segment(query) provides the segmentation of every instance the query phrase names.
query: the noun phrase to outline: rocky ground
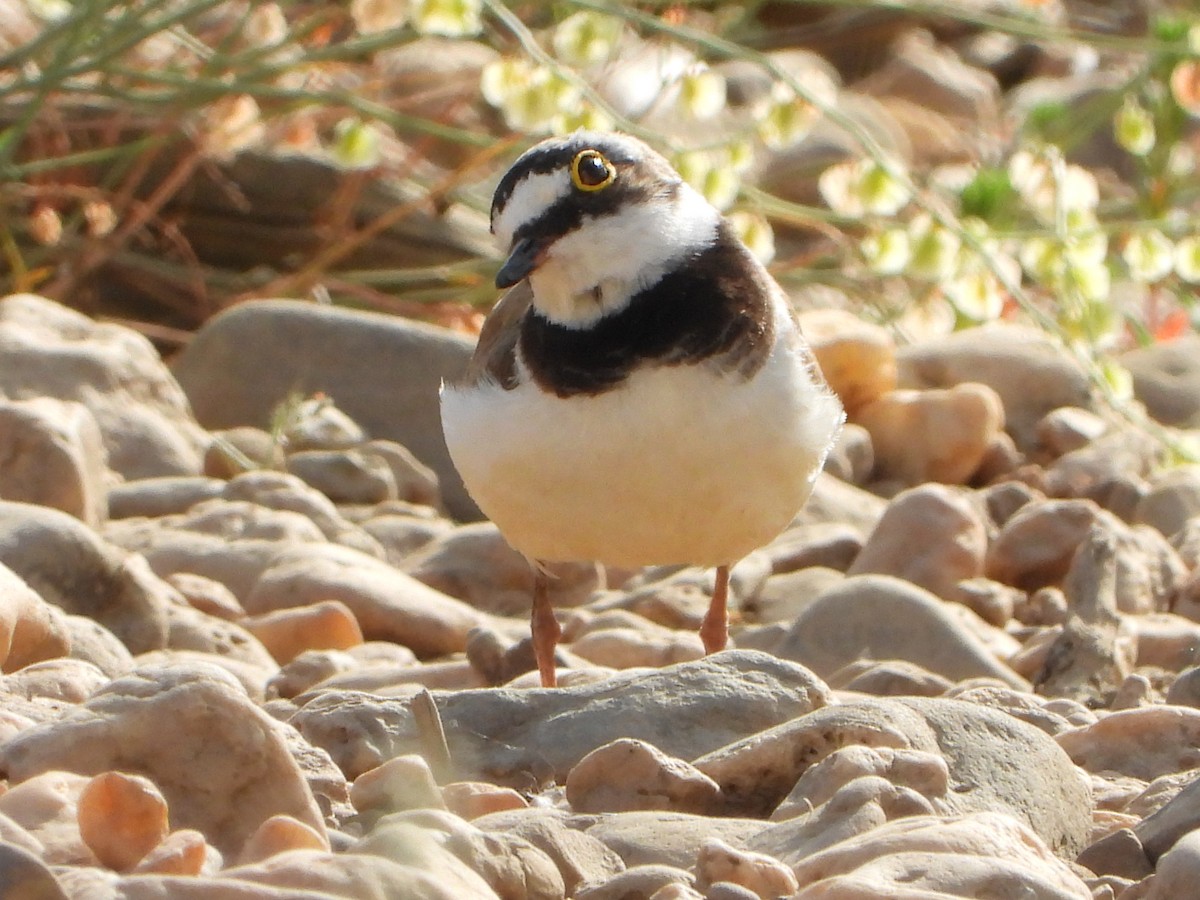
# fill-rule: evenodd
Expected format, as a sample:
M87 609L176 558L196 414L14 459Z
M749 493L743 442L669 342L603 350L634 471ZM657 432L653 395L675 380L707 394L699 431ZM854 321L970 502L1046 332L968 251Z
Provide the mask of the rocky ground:
M320 256L345 175L327 161L262 146L199 166L176 195L148 175L135 200L158 201L184 240L141 240L103 262L67 239L35 259L59 275L47 286L84 309L196 332L169 366L142 335L26 293L0 300L0 898L377 898L587 900L802 898L1189 898L1200 883L1200 467L1177 464L1160 440L1200 428L1200 338L1189 336L1121 354L1137 398L1130 418L1105 408L1078 362L1042 333L1007 324L923 337L901 347L856 312L888 306L897 281L849 275L794 291L807 333L851 420L809 503L787 531L733 572L733 649L705 659L697 633L713 576L704 570L602 571L588 564L555 567L554 599L564 630L559 689L539 688L528 638L530 571L466 497L442 445L436 392L470 355L469 337L414 322L287 300L244 304L209 319L231 278ZM1037 108L1074 109L1127 83L1138 66L1118 38L1145 34L1151 4L1097 4L1065 3L1069 28L1112 40L1036 40L919 10L761 3L770 54L789 71L836 73L842 122L820 121L808 139L760 159L751 179L776 197L822 206L817 177L830 163L859 155L862 133L916 172L1004 156ZM374 57L369 79L337 68L324 76L378 104L500 139L512 130L479 96L480 72L501 53L483 42L419 38ZM387 270L477 261L488 253L487 216L449 194L367 239L346 268ZM1071 161L1116 180L1113 196L1133 196L1134 165L1106 127L1072 137ZM362 179L353 221L371 221L412 200L388 179ZM420 144L432 160L417 173L434 185L465 160L463 147L398 130L394 142ZM758 68L723 63L733 113L772 86ZM776 223L784 271L819 256L811 229ZM23 5L0 2L0 37L20 48L37 33ZM610 102L631 111L660 54L628 54L637 73ZM356 297L409 311L432 308L382 290ZM63 152L56 117L36 152ZM456 294L448 324L471 325ZM68 178L112 183L81 164Z
M1101 411L1077 365L1042 335L1003 324L897 350L883 331L845 313L807 312L803 324L852 421L808 505L787 532L736 567L734 649L705 659L696 633L712 574L701 570L600 571L589 565L559 566L554 592L564 630L562 688L538 688L527 633L529 570L487 522L477 522L440 446L436 385L469 355L471 341L431 326L295 302L247 303L210 321L169 370L145 338L28 294L0 301L0 696L0 879L10 897L436 898L1064 897L1181 898L1200 881L1200 468L1162 466L1158 444ZM1196 340L1186 339L1125 358L1156 404L1188 405Z

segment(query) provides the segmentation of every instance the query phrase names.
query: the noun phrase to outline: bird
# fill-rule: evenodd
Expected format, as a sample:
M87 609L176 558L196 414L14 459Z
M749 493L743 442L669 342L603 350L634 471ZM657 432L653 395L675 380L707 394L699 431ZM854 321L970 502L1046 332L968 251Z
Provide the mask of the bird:
M549 598L550 562L591 562L617 568L687 565L715 568L715 584L699 632L707 654L727 647L729 570L740 559L779 536L803 506L845 419L841 403L826 383L783 290L736 234L729 221L644 141L621 132L579 132L545 139L523 152L497 183L490 210L490 228L505 256L494 281L504 292L484 321L474 351L461 376L443 381L440 398L443 432L450 456L472 500L533 567L531 638L542 686L557 686L555 651L562 634Z

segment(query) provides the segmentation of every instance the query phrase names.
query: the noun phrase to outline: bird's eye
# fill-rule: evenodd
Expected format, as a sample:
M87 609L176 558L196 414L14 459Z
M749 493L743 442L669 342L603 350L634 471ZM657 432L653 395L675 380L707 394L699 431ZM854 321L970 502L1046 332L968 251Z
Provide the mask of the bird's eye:
M598 151L589 149L582 151L575 156L571 165L571 175L572 181L576 188L585 191L595 191L605 188L614 181L616 174L615 167Z

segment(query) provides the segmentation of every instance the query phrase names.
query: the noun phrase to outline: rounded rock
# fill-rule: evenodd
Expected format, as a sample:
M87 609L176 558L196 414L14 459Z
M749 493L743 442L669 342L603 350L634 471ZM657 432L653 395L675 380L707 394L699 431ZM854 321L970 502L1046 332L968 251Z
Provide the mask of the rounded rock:
M93 777L84 788L79 798L78 815L81 836L102 864L118 872L129 871L166 837L169 831L167 803L158 788L146 777L110 770Z
M565 791L567 800L575 811L587 813L659 809L701 813L709 807L719 791L717 784L682 760L668 756L646 742L633 739L620 739L593 750L573 767L566 780Z
M865 321L857 315L839 309L813 309L799 315L801 331L805 336L830 387L836 393L851 417L860 409L894 389L896 384L895 342L885 328Z
M912 485L933 481L951 484L965 484L977 470L1004 424L1004 406L994 390L982 384L967 383L943 390L897 390L882 396L858 411L855 421L870 432L875 453L877 477Z
M958 583L981 575L987 547L987 530L981 510L966 493L938 484L923 484L896 495L889 503L882 517L847 572L851 576L871 573L895 576L922 587L943 599L952 600L959 596Z
M257 638L280 665L285 665L302 653L312 650L346 650L363 642L363 636L357 620L345 604L335 600L327 600L310 605L277 610L243 620L244 627Z

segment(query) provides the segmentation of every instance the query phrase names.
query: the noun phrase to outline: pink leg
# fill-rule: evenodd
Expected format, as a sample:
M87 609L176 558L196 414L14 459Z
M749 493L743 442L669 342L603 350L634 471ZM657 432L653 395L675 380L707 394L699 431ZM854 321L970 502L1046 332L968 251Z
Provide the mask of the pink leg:
M561 630L555 618L548 594L548 577L535 565L531 623L532 643L543 687L556 687L555 649L561 634Z
M707 654L717 652L726 648L728 637L728 624L727 603L730 565L717 566L715 585L709 607L699 631Z

